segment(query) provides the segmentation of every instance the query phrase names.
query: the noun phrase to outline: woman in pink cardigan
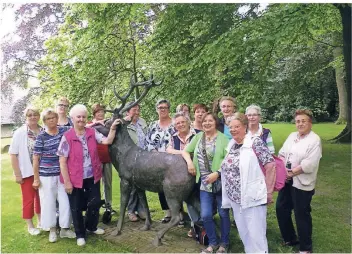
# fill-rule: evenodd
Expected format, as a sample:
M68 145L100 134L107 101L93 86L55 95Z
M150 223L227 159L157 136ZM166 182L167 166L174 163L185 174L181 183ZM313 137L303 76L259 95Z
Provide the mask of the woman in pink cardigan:
M120 120L118 119L113 122L108 137L105 137L94 129L85 127L87 122L87 110L84 105L76 104L70 111L70 116L73 121L74 127L65 133L60 143L57 154L60 156L60 167L61 171L60 180L64 183L65 189L68 195L70 204L73 222L77 239L77 245L81 246L85 245L86 231L96 234L105 234L104 230L96 227L99 219L100 197L100 180L102 176L102 165L99 159L97 151L97 143L108 145L112 143L115 136L116 127ZM82 211L86 205L87 209L84 222L83 218Z

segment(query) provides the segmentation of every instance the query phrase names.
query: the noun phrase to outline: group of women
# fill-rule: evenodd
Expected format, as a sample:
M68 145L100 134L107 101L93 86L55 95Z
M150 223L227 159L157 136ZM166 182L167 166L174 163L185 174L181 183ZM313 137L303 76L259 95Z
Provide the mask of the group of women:
M275 150L271 132L260 124L261 110L257 105L247 106L245 114L236 112L236 100L227 96L220 99L219 106L223 116L221 120L203 104L195 104L193 108L194 122L191 121L191 108L186 104L178 105L176 114L171 118L169 100L161 99L156 104L157 120L148 125L140 116L140 106L136 105L127 111L126 116L131 122L128 127L131 138L140 147L152 152L164 152L182 155L187 163L189 173L196 176L195 192L199 193L201 208L200 215L193 206L187 204L187 210L193 223L202 221L209 239L209 244L201 253L226 253L229 249L231 224L229 213L231 208L238 232L246 252L268 252L268 245L266 235L266 223L267 205L273 203L273 194L276 176L274 156ZM100 187L99 183L102 173L101 160L97 152L97 144L111 144L120 119L114 120L107 138L87 126L87 109L82 105L75 105L70 111L70 119L74 128L58 127L59 117L56 112L48 110L42 113L42 119L46 129L40 132L41 128L38 124L39 112L33 109L25 112L27 119L26 124L15 132L10 150L16 181L21 184L23 196L23 218L27 221L29 233L34 235L40 232L32 223L34 212L38 214L39 227L50 229L49 241L56 241L55 215L56 211L55 199L59 201L61 237L76 237L78 245L85 245L86 230L98 234L105 232L97 227L99 215ZM300 251L307 253L312 252L312 224L310 203L313 196L321 152L321 140L312 130L312 113L308 110L296 110L295 117L297 132L291 133L280 150L279 157L284 160L287 170L287 179L285 187L280 191L276 204L276 211L280 229L285 245L300 245ZM138 195L132 190L128 206L128 217L132 222L144 217L146 212L140 209ZM164 194L159 192L160 204L165 213L162 223L167 223L172 219ZM220 217L220 239L218 239L214 219L216 210ZM292 210L294 210L298 236L295 232L291 217ZM75 232L69 230L71 216L73 221ZM103 119L97 119L90 124L103 124ZM83 222L82 210L86 210L86 218ZM42 209L38 199L38 187ZM181 216L180 227L184 224Z
M25 110L26 122L22 127L15 131L9 151L17 183L21 184L23 206L23 218L27 221L28 231L31 235L38 235L41 229L49 232L49 242L57 242L57 211L59 216L60 238L77 238L77 244L81 246L85 244L86 231L98 234L103 234L105 230L97 228L99 217L99 209L101 204L100 191L100 179L102 175L102 168L97 149L97 144L111 144L115 136L116 126L120 120L114 121L107 137L90 128L86 128L88 112L84 105L76 105L72 107L67 118L69 103L66 98L60 98L56 106L56 110L47 109L42 112L41 116L44 128L38 125L40 117L39 111L30 107ZM38 216L38 226L34 227L32 219L35 212ZM73 221L75 232L69 229ZM84 220L82 210L86 211Z

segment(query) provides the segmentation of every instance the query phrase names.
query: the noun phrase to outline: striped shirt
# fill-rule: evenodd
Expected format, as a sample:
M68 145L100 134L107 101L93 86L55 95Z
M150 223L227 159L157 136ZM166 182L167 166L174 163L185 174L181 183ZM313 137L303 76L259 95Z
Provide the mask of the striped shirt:
M60 175L60 171L59 156L56 154L62 137L65 132L72 127L67 127L59 126L57 135L49 135L46 131L42 131L37 137L33 153L40 156L39 169L39 176L56 176Z
M275 149L271 132L269 132L267 137L264 141L266 144L271 154L275 154ZM256 137L261 137L262 134L263 136L263 128L261 124L259 122L259 127L257 132L253 134L253 133L250 132L252 131L248 131L247 136L248 134L251 138Z

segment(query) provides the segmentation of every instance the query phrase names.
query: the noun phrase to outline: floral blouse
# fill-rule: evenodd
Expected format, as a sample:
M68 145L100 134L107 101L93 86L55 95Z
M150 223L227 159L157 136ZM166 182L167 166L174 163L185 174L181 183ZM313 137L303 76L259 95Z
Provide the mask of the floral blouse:
M241 202L241 178L239 165L240 161L240 149L243 144L235 144L231 148L228 154L225 158L222 163L221 169L224 176L222 179L225 183L225 190L229 198L235 203L240 204ZM266 165L267 163L274 162L274 159L265 143L259 138L256 138L253 142L252 148L253 148L258 157L259 163L262 165Z
M205 181L206 177L211 173L213 173L206 169L205 164L205 162L202 150L203 150L203 145L201 140L199 144L197 153L199 166L201 183L200 187L200 191L201 190L209 192L212 192L212 184L206 184ZM206 152L209 163L209 169L213 168L212 167L212 164L213 158L215 154L215 150L216 146L215 147L217 137L209 141L206 141Z
M159 121L155 121L150 124L147 131L145 142L145 149L149 151L156 150L160 152L165 152L167 147L169 144L171 140L172 135L176 132L173 123L170 124L166 129L162 129L159 124Z
M33 165L33 152L36 140L37 137L39 133L43 130L41 126L39 126L39 132L37 133L36 133L29 129L28 125L27 128L27 146L30 157L31 162Z

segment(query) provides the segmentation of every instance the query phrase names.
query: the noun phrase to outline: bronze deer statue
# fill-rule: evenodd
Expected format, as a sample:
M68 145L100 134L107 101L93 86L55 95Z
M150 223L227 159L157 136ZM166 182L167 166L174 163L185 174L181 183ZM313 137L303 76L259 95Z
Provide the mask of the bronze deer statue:
M156 236L153 241L153 245L157 246L161 245L161 239L170 228L177 225L180 219L179 214L181 206L183 201L193 204L195 207L199 207L199 201L192 193L195 182L195 177L188 173L187 164L181 155L173 155L165 153L153 152L146 151L134 144L127 131L127 126L129 123L122 118L124 112L138 104L146 95L150 88L160 85L163 82L155 83L152 77L146 81L135 84L132 78L131 83L128 93L121 97L117 93L114 86L114 95L123 103L113 111L113 117L106 123L106 127L100 125L96 126L96 129L106 135L109 129L109 123L118 118L122 119L122 124L118 125L115 139L109 149L110 156L113 164L117 170L121 180L120 183L120 214L116 229L112 234L119 235L122 229L127 205L132 186L135 186L143 207L147 213L145 224L140 230L149 230L151 226L151 219L145 191L158 192L164 192L169 207L171 211L172 217L171 221L158 231ZM125 107L128 98L136 87L144 87L144 91L136 101L127 107Z

